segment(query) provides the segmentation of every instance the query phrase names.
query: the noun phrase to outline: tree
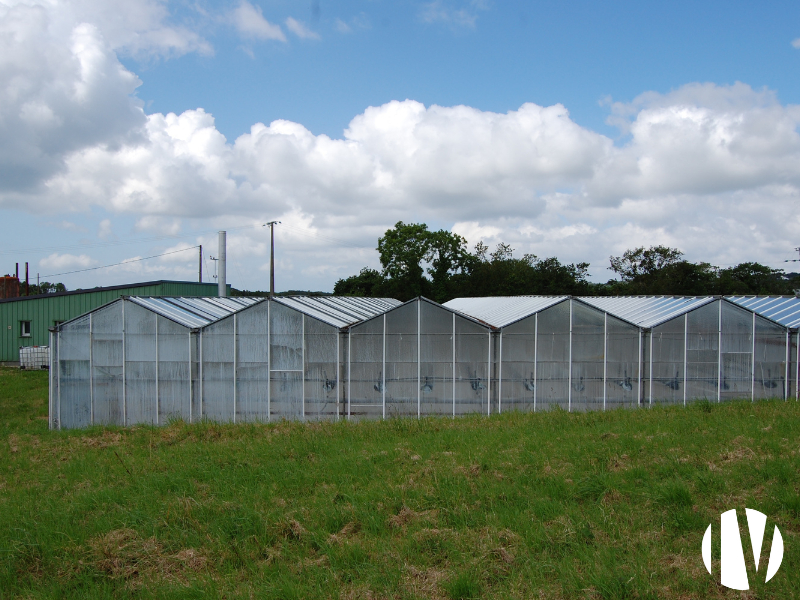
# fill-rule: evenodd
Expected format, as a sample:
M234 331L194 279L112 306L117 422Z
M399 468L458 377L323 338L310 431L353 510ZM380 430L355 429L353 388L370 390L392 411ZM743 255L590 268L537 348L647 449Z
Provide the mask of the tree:
M358 275L351 276L345 279L340 279L335 283L333 291L335 295L349 296L378 297L383 295L382 290L385 283L385 279L379 271L367 267L363 267Z
M732 295L743 294L787 294L792 293L792 285L785 277L782 269L773 269L755 262L745 262L730 268L719 270L719 293Z
M624 252L621 257L610 256L610 269L619 275L623 281L632 281L639 277L646 275L651 275L668 266L679 262L683 254L680 250L658 245L660 246L652 246L648 249L641 247Z

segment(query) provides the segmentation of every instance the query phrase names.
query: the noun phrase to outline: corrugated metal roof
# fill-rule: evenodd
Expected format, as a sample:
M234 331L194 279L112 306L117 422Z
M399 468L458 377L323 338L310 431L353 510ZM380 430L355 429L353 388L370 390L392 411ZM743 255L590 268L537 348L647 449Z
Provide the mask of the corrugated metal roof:
M294 309L328 324L339 328L343 328L358 322L374 317L402 304L398 300L387 298L346 297L340 296L284 296L273 298L275 302Z
M581 297L580 300L603 311L643 328L651 328L712 302L716 299L710 296L704 297L644 296L629 296L627 297Z
M794 329L800 327L800 298L792 296L728 296L726 299L789 328Z
M522 319L552 306L569 298L569 296L515 296L507 297L494 297L458 298L446 302L443 306L480 320L494 327L505 327Z
M262 298L240 297L182 297L178 298L160 297L130 297L125 299L163 316L188 328L200 328L209 325L243 309L266 300Z

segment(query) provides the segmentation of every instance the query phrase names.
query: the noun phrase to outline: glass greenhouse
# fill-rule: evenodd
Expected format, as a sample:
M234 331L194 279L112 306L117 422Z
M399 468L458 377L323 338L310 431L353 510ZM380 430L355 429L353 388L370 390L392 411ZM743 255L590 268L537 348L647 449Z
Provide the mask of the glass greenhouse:
M739 398L758 399L772 397L787 398L789 394L791 347L788 328L726 299L715 297L589 297L581 300L598 308L635 324L642 329L642 363L643 397L647 403L681 404L700 399L716 401Z
M566 410L586 410L635 405L641 401L640 359L642 341L639 327L568 296L519 296L509 297L459 298L444 305L489 324L498 330L495 341L497 361L495 373L498 412L509 410L536 411L558 406Z
M348 418L382 418L397 416L459 415L469 413L491 414L493 360L492 331L490 326L424 298L416 298L381 315L350 327L347 342Z
M341 341L345 327L400 304L396 300L322 297L284 297L271 300L247 298L164 298L124 297L51 330L50 427L69 428L100 424L132 425L136 423L159 424L178 417L189 422L204 418L220 421L338 418L343 412Z

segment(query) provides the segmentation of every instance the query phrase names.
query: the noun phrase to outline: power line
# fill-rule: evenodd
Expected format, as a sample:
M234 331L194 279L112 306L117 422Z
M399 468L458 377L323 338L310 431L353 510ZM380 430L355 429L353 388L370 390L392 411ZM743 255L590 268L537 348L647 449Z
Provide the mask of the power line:
M54 274L42 275L41 278L59 276L63 275L83 272L90 271L128 264L141 261L159 257L195 249L200 246L195 246L151 256L128 260L122 262L109 265L95 267Z
M184 239L217 232L217 230L203 230L181 235L166 234L157 236L146 237L127 240L118 240L85 244L78 244L63 246L53 246L33 248L8 250L0 250L0 256L12 254L21 254L65 250L77 250L95 248L99 248L150 242L168 239ZM228 228L227 231L234 231L257 227L257 225L248 225L236 227Z

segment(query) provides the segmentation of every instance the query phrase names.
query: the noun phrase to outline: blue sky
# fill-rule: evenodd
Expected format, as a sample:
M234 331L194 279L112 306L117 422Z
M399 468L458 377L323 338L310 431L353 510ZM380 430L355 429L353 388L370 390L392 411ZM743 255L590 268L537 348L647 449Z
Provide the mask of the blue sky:
M195 278L194 244L214 248L217 228L229 230L229 282L240 288L266 288L268 259L264 221L279 218L277 288L330 290L337 279L377 265L376 238L398 220L423 222L463 234L469 242L510 243L517 252L590 263L593 280L608 279L608 257L638 245L664 244L680 248L688 258L726 266L753 259L780 268L794 255L800 221L800 6L795 3L694 2L648 3L620 2L493 2L486 0L304 2L241 0L225 2L0 0L0 214L7 232L0 250L0 271L27 260L32 272L53 275L187 248L183 252L113 268L56 276L70 288L165 278Z

